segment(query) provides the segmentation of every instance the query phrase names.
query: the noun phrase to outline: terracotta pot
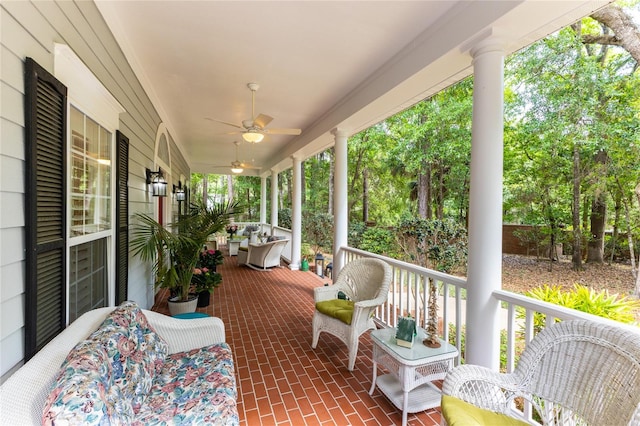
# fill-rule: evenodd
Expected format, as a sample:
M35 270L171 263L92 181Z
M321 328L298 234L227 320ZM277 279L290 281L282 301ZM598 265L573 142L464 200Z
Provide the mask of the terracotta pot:
M177 298L172 298L168 299L168 303L169 311L172 316L182 313L195 312L197 307L198 301L198 296L189 294L189 301L178 301Z

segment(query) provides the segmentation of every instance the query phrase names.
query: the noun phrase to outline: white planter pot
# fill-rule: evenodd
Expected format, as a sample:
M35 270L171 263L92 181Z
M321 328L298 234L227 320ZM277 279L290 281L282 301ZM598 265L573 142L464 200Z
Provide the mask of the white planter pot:
M190 299L186 302L180 301L175 301L175 299L169 299L168 302L169 311L172 316L183 313L195 312L197 307L198 299L196 295L189 295Z

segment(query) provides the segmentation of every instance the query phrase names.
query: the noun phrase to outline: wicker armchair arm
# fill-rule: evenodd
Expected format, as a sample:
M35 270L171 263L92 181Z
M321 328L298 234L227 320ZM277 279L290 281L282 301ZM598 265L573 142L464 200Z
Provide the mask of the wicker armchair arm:
M187 320L175 318L147 310L143 310L144 314L160 336L166 340L169 346L169 353L175 353L189 350L223 342L225 341L225 331L224 324L221 319L216 317L196 318Z
M338 291L340 290L337 285L333 285L329 286L318 287L314 288L314 302L318 302L326 300L336 299L338 296Z
M448 373L443 383L442 390L443 394L449 395L458 398L482 408L503 413L508 413L510 406L510 402L515 395L520 395L521 387L518 383L517 378L512 374L502 374L481 366L467 364L456 367Z
M355 307L364 308L374 308L384 303L387 299L387 295L385 294L374 299L366 300L359 301L355 303Z

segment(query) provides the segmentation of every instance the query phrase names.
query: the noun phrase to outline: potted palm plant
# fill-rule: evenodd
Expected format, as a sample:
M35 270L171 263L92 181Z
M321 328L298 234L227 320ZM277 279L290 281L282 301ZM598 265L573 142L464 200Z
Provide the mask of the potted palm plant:
M172 295L169 300L169 310L172 315L181 312L195 311L198 298L190 293L192 279L201 251L209 236L225 228L237 208L237 203L221 203L210 207L203 205L191 205L189 213L182 216L167 227L162 226L156 220L145 214L137 214L138 223L132 231L131 249L133 254L140 257L144 261L150 261L156 278L155 283L157 287L168 288ZM175 304L186 305L179 308Z

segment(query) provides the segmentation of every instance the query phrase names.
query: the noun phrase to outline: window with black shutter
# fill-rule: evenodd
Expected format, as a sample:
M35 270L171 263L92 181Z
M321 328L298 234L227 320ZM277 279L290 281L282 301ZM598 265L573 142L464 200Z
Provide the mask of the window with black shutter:
M128 160L129 142L128 138L119 131L116 131L117 146L116 159L117 174L116 193L116 269L116 305L128 299L128 190Z
M26 178L25 211L26 215L25 238L26 250L25 329L25 361L29 359L65 327L66 298L66 178L67 174L65 141L66 141L67 88L32 59L27 57L25 67L25 94Z

